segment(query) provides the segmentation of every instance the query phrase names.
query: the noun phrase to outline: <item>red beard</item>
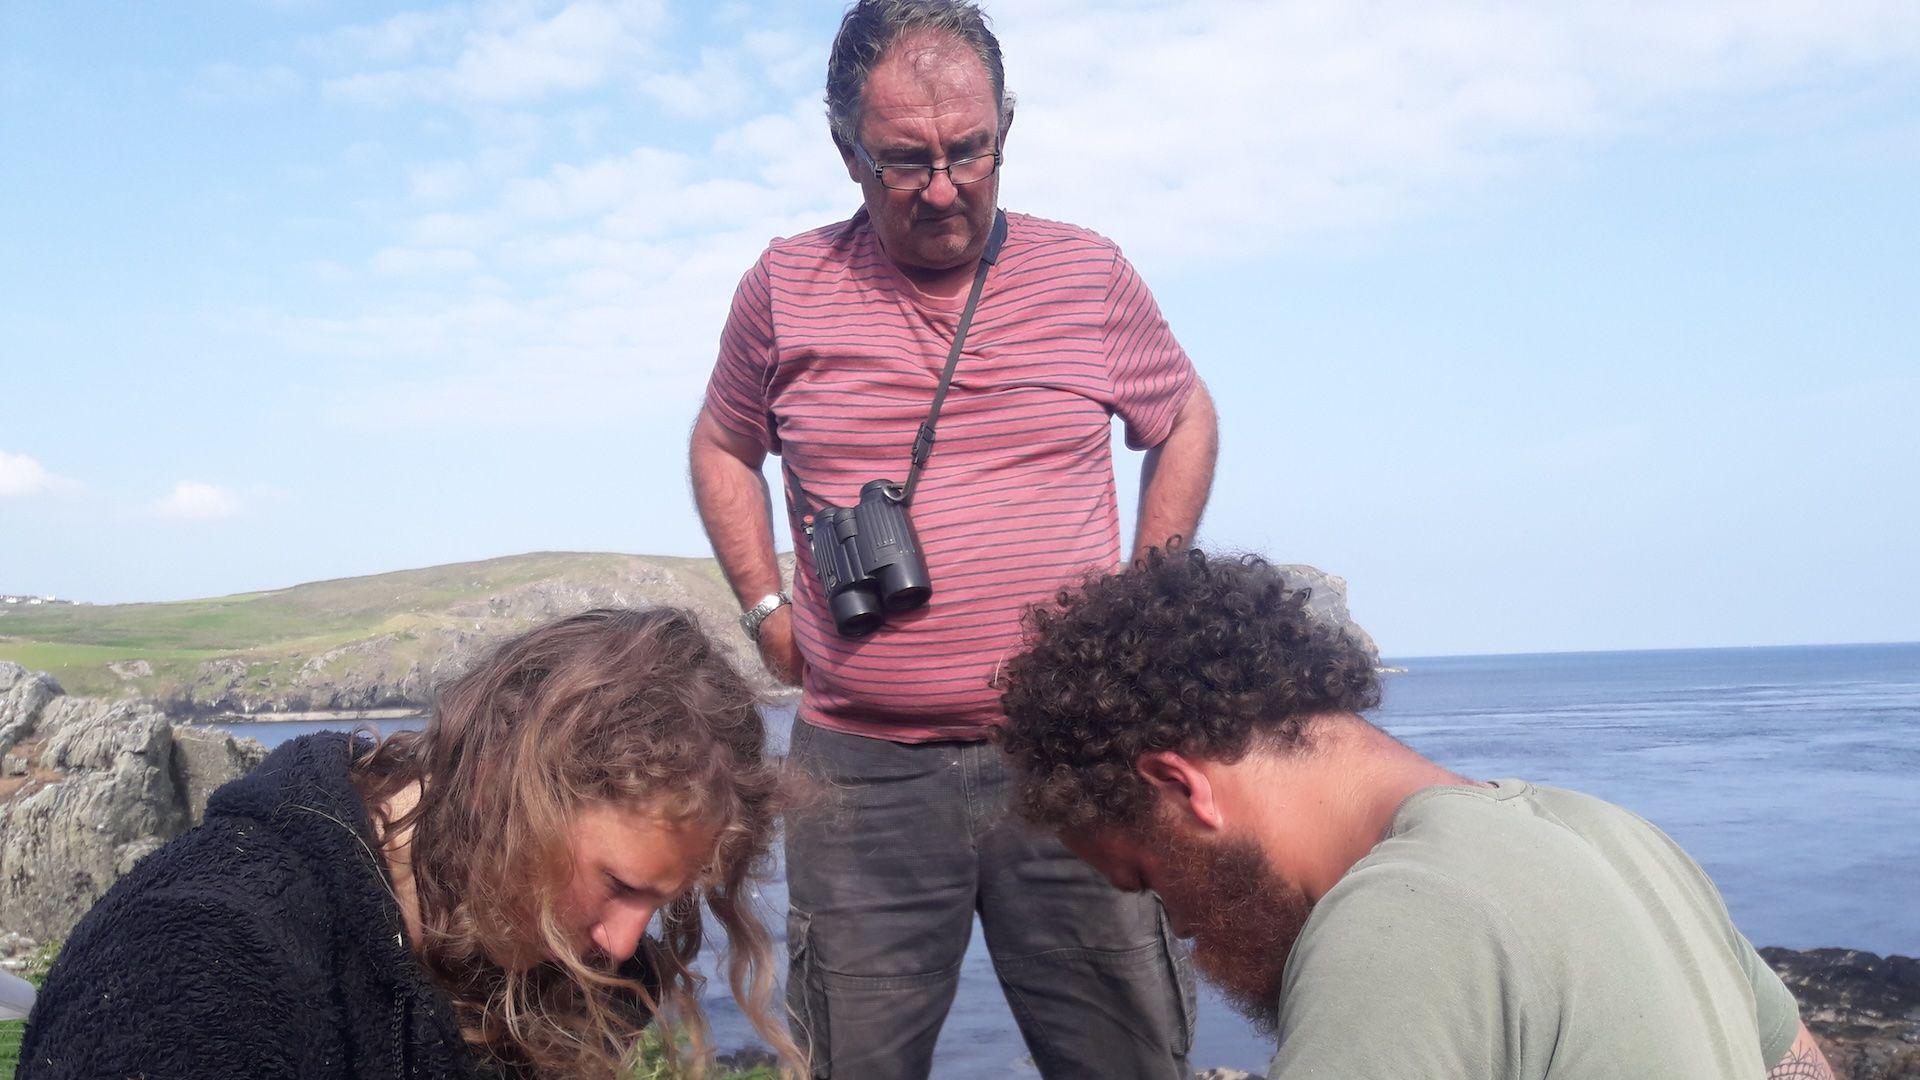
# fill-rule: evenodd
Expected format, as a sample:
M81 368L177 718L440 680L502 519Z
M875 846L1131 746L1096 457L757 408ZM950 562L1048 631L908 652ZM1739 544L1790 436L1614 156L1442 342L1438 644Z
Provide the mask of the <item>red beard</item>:
M1305 894L1271 866L1260 847L1250 839L1196 840L1163 828L1154 839L1165 860L1165 880L1155 883L1164 903L1183 917L1194 944L1194 961L1201 974L1217 986L1229 1003L1266 1034L1274 1035L1286 961L1313 907Z

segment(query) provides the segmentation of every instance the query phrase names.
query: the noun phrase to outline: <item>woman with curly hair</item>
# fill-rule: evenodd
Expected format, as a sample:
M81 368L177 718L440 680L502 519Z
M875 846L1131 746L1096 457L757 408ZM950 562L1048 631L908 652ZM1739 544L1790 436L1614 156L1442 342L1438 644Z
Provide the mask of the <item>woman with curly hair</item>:
M763 726L751 687L685 612L596 610L548 624L507 642L441 692L426 728L381 739L327 732L290 741L210 800L206 821L142 861L80 922L42 991L21 1047L20 1080L62 1077L614 1077L632 1066L643 1029L658 1020L669 1051L685 1040L683 1073L698 1075L708 1047L694 962L703 942L702 906L727 933L729 987L756 1029L791 1064L801 1055L770 1009L774 984L768 933L751 910L751 874L764 862L782 799L782 776L763 755Z

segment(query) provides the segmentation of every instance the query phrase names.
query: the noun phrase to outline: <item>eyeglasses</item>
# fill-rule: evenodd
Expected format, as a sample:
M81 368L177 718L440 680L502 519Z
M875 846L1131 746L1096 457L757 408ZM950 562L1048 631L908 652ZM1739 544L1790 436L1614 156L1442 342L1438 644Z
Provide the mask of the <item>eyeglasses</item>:
M935 172L944 172L951 183L957 186L971 184L984 180L996 172L1002 161L1002 151L997 147L989 153L953 161L943 166L915 164L876 164L860 143L854 142L854 149L863 166L870 169L883 186L892 190L922 190L930 186Z

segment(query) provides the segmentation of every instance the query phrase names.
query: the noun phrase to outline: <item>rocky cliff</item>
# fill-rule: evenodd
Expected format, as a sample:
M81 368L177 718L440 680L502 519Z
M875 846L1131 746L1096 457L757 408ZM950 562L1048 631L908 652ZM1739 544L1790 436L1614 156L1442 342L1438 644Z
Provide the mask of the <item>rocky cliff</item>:
M153 707L135 702L109 702L67 696L51 677L0 661L0 930L42 940L62 938L85 911L136 861L200 819L212 790L260 762L265 750L254 740L233 738L218 730L177 724Z

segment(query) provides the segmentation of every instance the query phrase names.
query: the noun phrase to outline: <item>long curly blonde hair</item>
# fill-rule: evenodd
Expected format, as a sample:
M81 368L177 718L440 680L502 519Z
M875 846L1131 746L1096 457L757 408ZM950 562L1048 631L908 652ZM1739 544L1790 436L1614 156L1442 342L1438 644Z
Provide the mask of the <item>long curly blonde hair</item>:
M414 952L450 999L472 1049L510 1071L544 1077L610 1077L632 1068L644 1027L656 1022L681 1076L701 1076L712 1046L699 1002L703 979L692 967L703 943L702 902L726 933L726 980L746 1016L794 1077L805 1060L774 1011L775 974L769 933L753 910L753 877L764 868L787 789L781 769L763 755L764 727L752 688L688 613L672 609L591 611L548 624L501 644L473 670L442 689L425 729L393 734L366 747L354 760L354 783L387 838L404 836L422 930ZM718 839L698 888L659 910L660 935L643 939L638 956L616 969L580 958L558 918L572 871L568 827L581 807L596 803L643 807L673 823L714 829ZM421 788L418 803L388 819L380 808L415 783ZM533 966L503 964L499 957L545 956Z

